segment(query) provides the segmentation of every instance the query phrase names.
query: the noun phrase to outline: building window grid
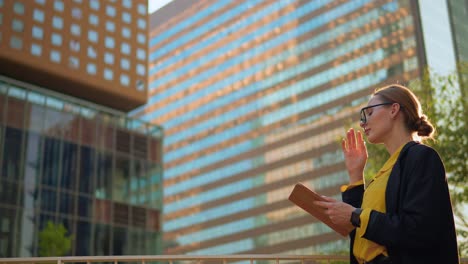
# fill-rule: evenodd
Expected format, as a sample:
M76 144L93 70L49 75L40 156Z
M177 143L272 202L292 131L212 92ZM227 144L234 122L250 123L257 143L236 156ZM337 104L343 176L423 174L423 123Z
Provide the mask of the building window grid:
M71 221L81 221L79 220L91 221L91 215L78 215L74 213L70 214L63 213L61 208L57 208L59 200L62 205L62 202L67 199L60 199L63 197L62 194L74 195L77 199L82 198L87 198L86 204L91 204L93 198L92 194L83 194L79 192L63 190L63 186L60 185L60 178L56 178L57 184L52 187L46 184L42 184L42 180L39 180L39 184L37 185L38 197L39 201L44 202L47 197L51 198L52 206L55 208L43 207L38 207L38 211L41 217L39 222L43 224L48 219L57 219L58 216L60 221L65 218ZM76 225L69 225L65 224L69 231L76 234L78 230L73 227ZM61 171L62 163L63 161L61 157L57 165L54 170ZM123 227L130 228L131 231L132 224L127 225L122 225ZM59 139L61 147L64 142L62 137ZM43 190L50 194L49 196L40 195L44 193ZM22 209L15 204L15 208ZM19 186L21 186L22 181L19 181ZM79 204L84 200L79 200ZM13 90L10 86L9 91ZM29 216L33 216L32 212ZM39 228L38 224L35 228ZM42 153L44 151L42 146ZM75 178L79 176L76 174ZM50 212L46 212L47 209ZM112 225L115 226L115 223Z
M378 34L378 31L374 31L377 32ZM315 40L310 40L313 41ZM306 44L305 42L304 44ZM350 47L351 47L351 46L350 45Z

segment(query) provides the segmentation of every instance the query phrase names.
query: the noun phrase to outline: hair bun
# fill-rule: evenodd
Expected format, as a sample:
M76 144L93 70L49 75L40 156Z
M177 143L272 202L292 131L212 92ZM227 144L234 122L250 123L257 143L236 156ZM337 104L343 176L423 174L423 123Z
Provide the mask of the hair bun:
M434 128L432 124L428 121L428 119L426 115L421 115L418 120L416 120L414 129L416 130L419 136L429 137L433 134L434 130Z

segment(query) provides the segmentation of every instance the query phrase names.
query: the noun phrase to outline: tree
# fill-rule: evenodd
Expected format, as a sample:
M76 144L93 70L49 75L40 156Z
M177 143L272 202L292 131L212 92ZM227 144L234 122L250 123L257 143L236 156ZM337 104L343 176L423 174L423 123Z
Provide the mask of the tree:
M70 251L71 247L71 236L67 234L67 229L61 224L56 224L51 221L48 221L45 227L39 233L39 256L43 257L64 256Z

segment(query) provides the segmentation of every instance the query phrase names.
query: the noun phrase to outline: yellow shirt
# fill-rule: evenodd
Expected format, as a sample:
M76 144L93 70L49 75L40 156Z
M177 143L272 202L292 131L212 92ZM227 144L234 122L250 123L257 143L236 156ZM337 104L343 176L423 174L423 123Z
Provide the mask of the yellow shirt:
M353 253L359 263L363 263L365 261L369 261L381 254L388 255L387 251L385 247L367 239L363 238L366 231L370 216L371 211L373 210L384 213L386 212L386 207L385 196L387 184L391 171L404 145L402 145L387 161L380 170L373 178L366 187L361 208L363 209L360 216L361 226L356 229L356 233L353 250Z

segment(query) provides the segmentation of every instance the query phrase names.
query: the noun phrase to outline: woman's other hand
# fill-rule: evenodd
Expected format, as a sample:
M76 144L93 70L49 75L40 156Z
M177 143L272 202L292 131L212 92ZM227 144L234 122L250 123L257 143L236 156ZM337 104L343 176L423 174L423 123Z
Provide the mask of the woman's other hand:
M355 227L351 223L350 219L352 213L356 208L348 204L334 199L330 197L322 196L326 201L315 201L314 203L319 206L325 209L325 212L333 223L343 228L348 231L348 233L352 231Z

